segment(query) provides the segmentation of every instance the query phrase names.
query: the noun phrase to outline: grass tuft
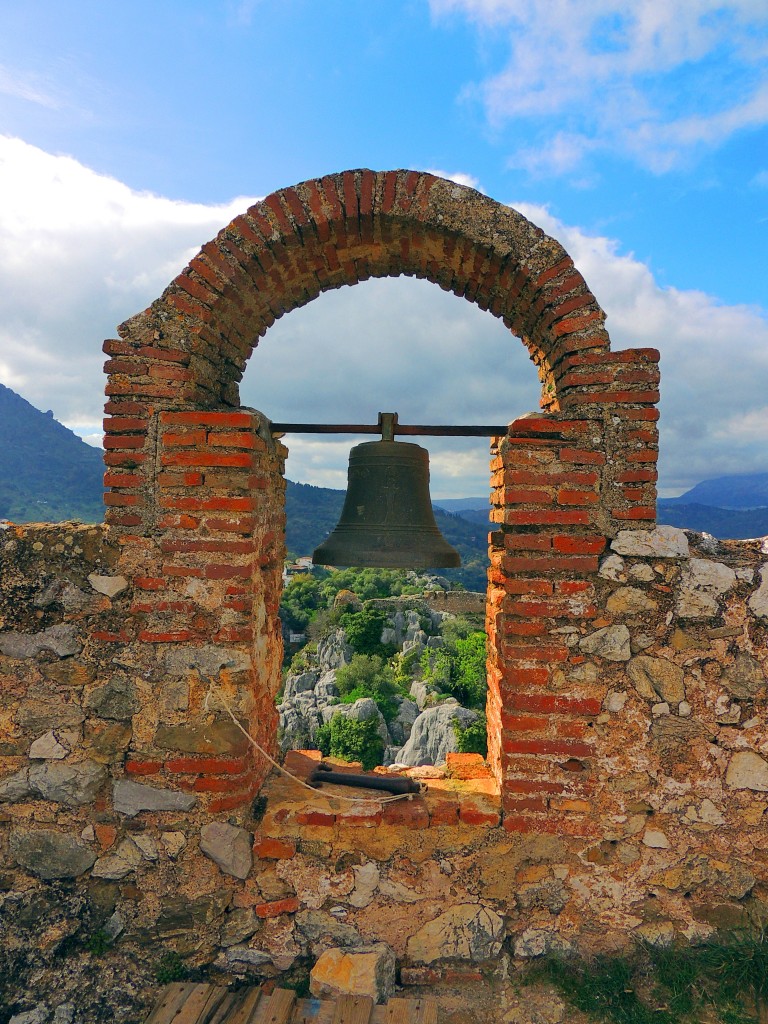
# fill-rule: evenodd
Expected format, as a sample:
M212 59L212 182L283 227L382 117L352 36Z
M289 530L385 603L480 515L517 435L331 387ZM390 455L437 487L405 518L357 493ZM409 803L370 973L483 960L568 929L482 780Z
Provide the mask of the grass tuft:
M612 1024L694 1024L715 1014L723 1024L750 1024L758 1019L768 1005L768 933L734 932L727 938L692 947L658 947L640 946L633 954L590 961L549 956L530 969L527 982L543 981L553 985L568 1003L596 1020Z

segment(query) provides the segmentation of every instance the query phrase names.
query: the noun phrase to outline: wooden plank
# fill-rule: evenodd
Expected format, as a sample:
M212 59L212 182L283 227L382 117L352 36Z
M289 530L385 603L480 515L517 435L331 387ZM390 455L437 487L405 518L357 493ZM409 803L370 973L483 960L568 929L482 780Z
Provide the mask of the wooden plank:
M413 1020L412 1013L412 1001L401 998L392 998L387 1004L375 1007L372 1018L371 1024L412 1024Z
M333 1016L335 1009L334 1003L329 1001L322 1001L313 997L298 1000L292 1024L332 1024Z
M242 989L237 993L238 1000L232 1012L227 1017L223 1019L222 1024L247 1024L256 1019L253 1015L259 1002L261 994L261 989L255 986Z
M277 988L268 996L264 996L260 1002L256 1013L249 1018L249 1024L289 1024L296 996L294 991Z
M212 1013L205 1015L199 1024L226 1024L231 1019L230 1015L241 1003L243 998L246 993L241 990L241 992L232 992L226 991L222 1001L214 1008Z
M418 999L412 1001L413 1011L412 1024L438 1024L437 1002L433 998L427 997Z
M197 983L193 988L182 1005L181 1005L172 1019L172 1024L197 1024L212 994L216 995L214 986L206 983Z
M369 1024L371 1012L373 1007L373 1000L370 996L345 994L338 997L335 1012L333 1019L333 1024Z
M218 1015L218 1011L222 1004L227 1004L231 1003L230 994L225 987L218 985L211 985L207 1000L202 1007L196 1020L196 1024L211 1024L212 1019Z
M183 982L175 982L167 985L163 989L157 1002L146 1020L146 1024L170 1024L175 1018L177 1012L186 1000L189 993L196 987L195 983Z

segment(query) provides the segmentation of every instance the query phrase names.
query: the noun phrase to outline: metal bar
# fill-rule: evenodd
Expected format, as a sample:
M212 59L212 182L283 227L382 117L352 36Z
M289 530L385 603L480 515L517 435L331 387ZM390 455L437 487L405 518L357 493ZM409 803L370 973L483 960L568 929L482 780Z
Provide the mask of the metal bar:
M507 435L509 425L410 425L398 423L394 427L394 435L428 436L474 436L485 437ZM270 429L273 434L298 433L321 433L381 434L381 426L377 424L320 424L271 422Z

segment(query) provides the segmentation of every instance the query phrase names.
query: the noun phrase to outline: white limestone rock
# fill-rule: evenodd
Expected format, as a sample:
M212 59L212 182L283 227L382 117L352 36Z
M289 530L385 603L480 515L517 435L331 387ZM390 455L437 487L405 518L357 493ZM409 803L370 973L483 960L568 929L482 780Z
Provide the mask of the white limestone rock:
M611 544L611 549L621 555L666 558L687 558L689 554L688 538L683 530L668 525L660 525L651 530L621 530Z
M112 599L124 591L128 586L128 580L122 576L103 576L92 572L87 578L92 588L99 593Z
M768 565L763 565L760 570L760 574L761 582L757 590L753 593L748 602L749 607L754 614L763 618L768 618Z
M431 963L440 959L456 959L472 961L482 961L496 957L500 951L505 933L504 920L494 911L479 904L458 904L427 923L409 938L407 945L408 956L416 963Z
M736 573L725 564L707 559L691 559L683 571L678 593L676 610L679 617L691 619L708 618L718 614L719 608L717 598L723 595L736 584Z
M74 731L66 730L50 730L32 742L29 752L29 758L33 760L60 760L66 758L78 741L79 733Z
M217 864L223 872L239 879L246 879L251 871L253 860L253 836L244 829L221 822L215 821L207 824L201 829L200 850Z
M645 699L654 702L660 701L672 705L679 704L686 697L683 670L673 662L667 659L643 655L639 655L631 659L627 667L627 675L640 695Z
M128 837L121 841L115 850L99 858L94 865L92 872L93 876L109 880L120 880L133 871L142 863L142 852L132 839Z
M585 653L597 655L611 661L627 661L631 658L630 635L629 631L625 625L614 625L597 630L581 639L578 647Z
M466 728L478 718L477 713L461 706L452 698L422 712L414 722L407 742L397 754L396 762L413 766L428 764L436 765L445 762L447 753L458 751L458 742L453 723L457 721L461 728Z
M113 808L128 817L133 817L142 810L159 811L190 811L197 803L197 796L172 790L159 788L123 779L115 782L113 790Z
M747 789L760 792L768 792L768 761L753 751L740 751L733 755L726 771L725 781L728 786L734 789Z

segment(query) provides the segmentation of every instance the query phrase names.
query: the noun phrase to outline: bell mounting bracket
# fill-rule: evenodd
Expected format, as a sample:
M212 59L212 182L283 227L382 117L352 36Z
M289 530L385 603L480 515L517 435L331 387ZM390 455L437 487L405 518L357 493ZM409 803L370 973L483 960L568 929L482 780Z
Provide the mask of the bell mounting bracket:
M397 413L385 413L379 412L377 424L331 424L274 422L270 423L270 429L273 435L282 435L288 433L320 433L380 434L383 441L393 441L396 435L407 436L473 436L486 437L505 436L508 430L508 425L450 425L400 424Z

